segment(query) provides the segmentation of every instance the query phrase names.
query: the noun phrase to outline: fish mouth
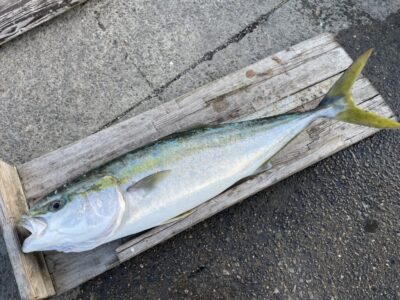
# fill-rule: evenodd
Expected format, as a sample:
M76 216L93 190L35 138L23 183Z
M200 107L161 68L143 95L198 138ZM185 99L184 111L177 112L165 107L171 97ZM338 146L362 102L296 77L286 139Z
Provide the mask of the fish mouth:
M41 238L44 234L47 227L46 221L42 218L34 217L30 217L24 214L19 221L17 225L25 229L31 233L24 241L22 247L22 252L27 253L42 250L41 243Z
M22 227L29 231L31 233L31 237L30 235L29 238L34 237L42 236L47 227L47 224L43 218L34 217L30 217L26 215L23 215L18 223L18 226Z

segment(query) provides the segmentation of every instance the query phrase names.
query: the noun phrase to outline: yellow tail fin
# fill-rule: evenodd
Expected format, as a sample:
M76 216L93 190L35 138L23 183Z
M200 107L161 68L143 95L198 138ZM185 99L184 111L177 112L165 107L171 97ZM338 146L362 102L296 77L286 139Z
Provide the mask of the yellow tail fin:
M365 111L357 107L351 95L351 88L363 69L368 59L372 53L374 49L369 49L356 59L353 63L342 75L329 91L320 104L321 107L330 106L338 107L338 113L335 117L335 119L350 123L379 128L400 128L400 123L384 117L372 112Z

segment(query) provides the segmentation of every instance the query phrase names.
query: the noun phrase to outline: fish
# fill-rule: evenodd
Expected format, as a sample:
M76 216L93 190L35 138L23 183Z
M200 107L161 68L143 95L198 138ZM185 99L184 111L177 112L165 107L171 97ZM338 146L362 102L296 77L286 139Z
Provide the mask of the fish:
M314 121L320 118L327 118L360 125L378 128L400 128L399 122L362 109L356 106L351 93L351 87L361 72L373 50L369 49L364 53L348 68L331 88L316 108L309 111L292 113L244 121L201 127L173 134L143 147L132 151L78 178L58 191L43 198L30 208L28 212L21 217L19 224L31 233L22 244L22 251L26 253L40 251L79 252L87 251L109 242L187 217L198 206L216 196L235 184L267 169L271 158L280 151Z

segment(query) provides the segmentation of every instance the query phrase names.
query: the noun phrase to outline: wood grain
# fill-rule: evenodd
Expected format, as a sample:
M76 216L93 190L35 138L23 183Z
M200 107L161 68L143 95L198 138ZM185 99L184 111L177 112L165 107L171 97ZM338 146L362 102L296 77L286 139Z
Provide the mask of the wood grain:
M40 299L56 294L42 253L28 254L22 253L20 241L16 227L16 223L22 214L27 211L27 204L17 172L16 168L0 161L0 217L1 227L4 238L20 294L22 299Z
M0 45L37 26L47 21L77 5L87 1L85 0L4 0L0 2Z

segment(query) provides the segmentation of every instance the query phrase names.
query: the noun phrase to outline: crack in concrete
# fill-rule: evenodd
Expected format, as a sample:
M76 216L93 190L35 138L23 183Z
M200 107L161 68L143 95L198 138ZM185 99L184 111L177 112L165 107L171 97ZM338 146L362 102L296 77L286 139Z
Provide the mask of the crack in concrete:
M132 63L139 73L143 78L149 86L149 87L154 90L144 99L146 99L150 96L154 94L154 91L155 89L153 84L147 77L144 73L134 61L132 61ZM131 108L128 109L131 110ZM126 55L128 55L127 53ZM142 101L143 103L143 100Z
M142 104L146 102L155 97L157 97L173 83L178 80L184 75L190 71L194 69L202 63L206 61L211 61L215 54L227 48L231 44L240 42L244 37L253 32L261 25L267 22L272 15L285 4L290 0L283 0L266 13L261 15L257 19L240 31L226 40L223 44L210 51L206 52L202 57L192 64L187 68L179 73L173 78L164 84L157 88L154 88L152 92L141 101L133 105L113 119L108 122L96 131L97 132L112 125ZM150 86L150 87L154 87L151 83L146 77L142 71L135 65L139 72Z

